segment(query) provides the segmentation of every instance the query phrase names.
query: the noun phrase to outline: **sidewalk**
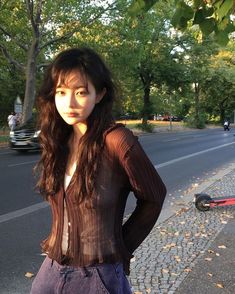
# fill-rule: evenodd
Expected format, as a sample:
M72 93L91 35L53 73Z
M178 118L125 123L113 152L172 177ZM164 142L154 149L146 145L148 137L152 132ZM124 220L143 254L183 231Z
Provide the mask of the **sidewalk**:
M215 208L205 212L201 212L196 209L192 200L195 193L204 192L214 197L226 195L235 195L235 162L228 167L221 171L208 182L197 187L186 195L182 201L181 209L176 208L177 203L171 207L167 202L159 220L151 233L138 249L131 263L131 270L130 281L133 287L134 293L179 294L200 294L235 293L235 256L234 252L235 246L235 206Z

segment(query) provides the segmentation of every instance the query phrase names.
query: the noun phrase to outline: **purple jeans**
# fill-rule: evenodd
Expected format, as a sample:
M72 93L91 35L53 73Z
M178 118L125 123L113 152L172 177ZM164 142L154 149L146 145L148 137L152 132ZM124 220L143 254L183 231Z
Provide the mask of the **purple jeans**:
M121 263L111 264L101 264L85 267L77 267L62 265L58 264L56 261L52 260L48 257L46 257L39 270L33 282L30 294L102 294L132 294L129 283L126 277Z

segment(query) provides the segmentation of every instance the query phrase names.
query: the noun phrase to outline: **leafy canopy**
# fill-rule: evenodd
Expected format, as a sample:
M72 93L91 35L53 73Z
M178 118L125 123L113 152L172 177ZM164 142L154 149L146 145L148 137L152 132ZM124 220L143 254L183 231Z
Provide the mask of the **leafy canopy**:
M183 0L175 0L175 9L174 14L171 21L175 28L179 29L184 30L190 25L198 25L204 37L208 36L213 33L216 41L222 45L226 45L229 40L229 34L235 31L235 26L234 21L235 17L233 14L235 11L235 0L195 0L191 1ZM130 14L134 16L147 11L151 9L158 2L170 2L170 0L132 0L129 10Z

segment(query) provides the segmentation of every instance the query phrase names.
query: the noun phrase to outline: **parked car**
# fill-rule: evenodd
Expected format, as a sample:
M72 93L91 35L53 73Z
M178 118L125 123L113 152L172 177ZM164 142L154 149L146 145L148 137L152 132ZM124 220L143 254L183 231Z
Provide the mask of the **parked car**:
M26 152L30 150L39 150L40 146L38 138L40 131L35 126L35 120L31 119L24 124L20 126L16 127L16 129L10 132L9 140L9 144L10 148L19 152Z
M120 120L133 120L138 119L138 115L134 114L131 114L128 113L124 114L118 117L117 119Z

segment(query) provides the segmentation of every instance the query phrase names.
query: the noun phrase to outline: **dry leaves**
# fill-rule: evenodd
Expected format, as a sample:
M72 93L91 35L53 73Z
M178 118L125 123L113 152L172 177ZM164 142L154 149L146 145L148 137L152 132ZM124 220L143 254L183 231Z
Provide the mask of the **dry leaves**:
M220 288L224 288L224 285L222 283L218 283L217 282L216 287Z
M164 247L163 245L163 249L169 249L176 246L176 243L172 243L170 244L166 244Z
M225 249L228 248L224 245L219 245L218 248L221 249Z
M227 221L223 221L225 220L221 221L222 224L227 224Z
M206 257L208 258L205 258L206 261L212 261L212 258Z
M134 257L130 259L130 261L131 263L136 261L136 258Z
M26 272L25 277L30 278L31 278L35 275L34 274L30 272Z
M162 272L165 273L169 273L169 270L167 269L162 269Z
M179 256L174 256L174 257L177 262L181 262L181 260Z
M190 272L193 271L189 268L186 268L185 267L184 272Z

